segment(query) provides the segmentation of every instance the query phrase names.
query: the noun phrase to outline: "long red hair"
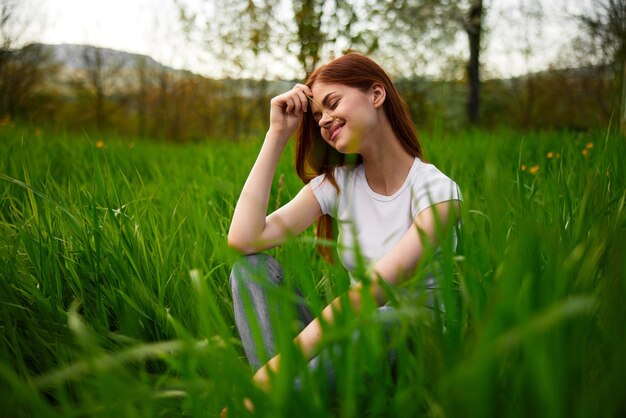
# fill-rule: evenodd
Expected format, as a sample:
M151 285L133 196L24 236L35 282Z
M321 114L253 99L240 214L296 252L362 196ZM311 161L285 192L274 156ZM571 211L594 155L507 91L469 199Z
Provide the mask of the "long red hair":
M406 152L415 157L422 158L422 152L416 129L411 119L406 105L387 74L376 62L360 54L352 53L337 58L326 64L317 68L307 79L306 85L310 87L317 81L327 84L339 84L358 89L364 92L368 91L376 82L380 84L386 89L386 96L383 108L394 132ZM306 184L318 175L325 174L325 178L338 190L337 184L334 176L334 169L349 162L354 162L355 158L340 153L330 146L322 139L319 125L314 120L311 112L305 112L296 134L296 147L295 162L297 174ZM331 241L334 237L332 220L329 215L324 215L317 222L317 237ZM332 261L332 253L328 246L321 245L317 247L326 260ZM357 154L356 159L357 164L361 162L361 158Z

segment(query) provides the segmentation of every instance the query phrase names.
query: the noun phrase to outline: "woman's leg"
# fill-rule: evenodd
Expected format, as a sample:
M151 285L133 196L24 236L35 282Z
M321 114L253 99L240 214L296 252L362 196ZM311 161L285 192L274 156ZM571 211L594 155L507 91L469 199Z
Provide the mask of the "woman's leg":
M283 285L284 272L282 266L271 256L261 253L246 256L234 264L230 277L230 282L233 298L235 320L247 358L251 366L255 371L276 354L274 324L271 323L271 318L281 318L280 307L285 304L272 299L272 287L279 287ZM298 318L302 323L302 327L306 326L312 319L311 314L303 303L297 303L295 307L297 311ZM259 329L261 341L256 341L253 329ZM297 296L302 297L296 289Z

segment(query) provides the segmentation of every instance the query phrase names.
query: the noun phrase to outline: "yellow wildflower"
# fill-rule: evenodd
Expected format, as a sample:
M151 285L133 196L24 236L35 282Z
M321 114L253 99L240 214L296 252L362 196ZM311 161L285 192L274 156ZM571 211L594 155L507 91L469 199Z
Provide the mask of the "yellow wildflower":
M590 149L594 147L594 144L592 142L588 142L590 143L587 143L585 147L586 149Z
M534 175L539 171L540 167L539 165L535 165L529 169L529 172Z
M546 154L546 155L548 159L550 159L554 157L555 156L554 152L551 151Z
M585 156L589 155L588 154L588 150L586 148L582 150L581 149L581 154Z
M527 165L522 164L520 168L521 168L521 171L525 171L527 167L525 166Z
M106 145L105 144L103 140L97 140L95 144L96 147L98 148L102 148Z

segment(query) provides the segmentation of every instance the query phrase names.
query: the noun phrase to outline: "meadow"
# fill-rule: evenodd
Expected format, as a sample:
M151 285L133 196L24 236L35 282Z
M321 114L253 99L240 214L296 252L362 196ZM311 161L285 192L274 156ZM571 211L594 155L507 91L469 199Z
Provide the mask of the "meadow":
M225 405L233 417L252 415L241 405L244 396L253 399L257 416L280 417L622 417L626 415L626 139L613 131L522 133L505 129L459 133L432 132L422 136L426 157L460 185L464 198L459 248L443 245L440 265L426 261L404 287L419 286L427 271L435 271L441 288L435 310L402 299L400 291L392 301L399 326L390 340L384 337L372 307L357 318L347 310L327 333L321 348L337 372L337 389L330 392L323 371L311 370L290 343L293 329L287 324L277 337L284 364L269 395L254 389L234 324L228 279L231 265L238 257L225 243L234 204L263 139L236 142L218 139L186 145L82 134L52 133L26 126L2 126L0 136L0 417L217 417ZM316 251L313 230L279 248L270 251L284 266L289 280L301 286L312 309L317 312L349 286L340 265L326 263ZM271 209L286 201L302 187L293 170L293 150L289 148L280 163L270 202ZM393 368L384 360L392 348L398 359Z

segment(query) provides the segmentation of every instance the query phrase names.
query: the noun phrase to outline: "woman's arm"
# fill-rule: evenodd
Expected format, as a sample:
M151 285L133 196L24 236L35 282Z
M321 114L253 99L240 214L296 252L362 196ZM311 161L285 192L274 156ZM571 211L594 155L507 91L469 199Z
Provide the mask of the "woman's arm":
M385 303L386 298L381 286L377 285L377 281L383 279L393 285L399 284L402 280L412 275L420 262L426 248L437 246L443 236L450 233L460 216L459 201L455 200L436 204L418 214L415 220L414 225L387 254L379 259L373 268L372 281L370 290L380 306ZM321 320L318 316L293 340L295 344L300 347L305 357L309 358L313 353L322 336ZM254 377L255 384L265 389L269 389L269 371L277 371L280 364L280 353L258 370ZM348 299L352 309L358 312L361 308L363 284L359 283L348 291ZM337 298L321 312L320 317L327 323L333 323L333 312L341 309L341 298ZM423 238L427 238L428 242L423 242Z
M379 259L374 267L375 276L382 278L392 285L397 285L413 274L422 259L425 250L429 248L433 249L437 247L445 236L452 233L454 227L460 219L460 200L451 200L436 204L424 210L417 215L414 222L414 228L409 229L392 250ZM384 303L384 296L379 288L376 294L380 304Z
M228 236L228 245L244 254L249 254L271 248L290 236L299 234L321 216L321 210L318 202L309 186L305 186L294 199L268 217L267 211L272 182L279 159L289 139L294 132L302 115L308 108L308 101L305 94L312 94L306 85L297 85L294 89L271 99L270 126L260 152L244 186L235 208Z

